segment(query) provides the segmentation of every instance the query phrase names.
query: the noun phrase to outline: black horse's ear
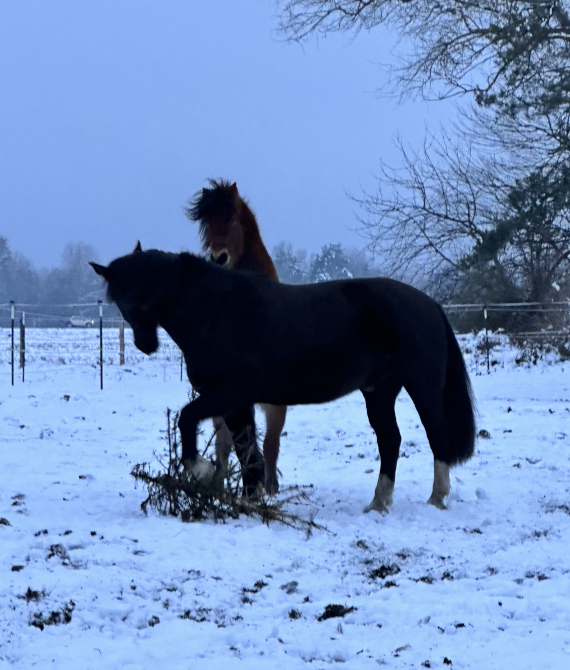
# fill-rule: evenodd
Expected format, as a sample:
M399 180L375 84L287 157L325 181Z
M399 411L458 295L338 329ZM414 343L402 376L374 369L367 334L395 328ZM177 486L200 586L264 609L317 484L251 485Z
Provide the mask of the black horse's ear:
M140 241L137 241L135 248L132 253L135 254L143 251Z
M96 273L106 279L106 273L107 269L106 267L96 263L92 262L88 263L91 265Z
M230 192L234 195L236 196L239 195L238 192L237 184L235 181L230 187Z

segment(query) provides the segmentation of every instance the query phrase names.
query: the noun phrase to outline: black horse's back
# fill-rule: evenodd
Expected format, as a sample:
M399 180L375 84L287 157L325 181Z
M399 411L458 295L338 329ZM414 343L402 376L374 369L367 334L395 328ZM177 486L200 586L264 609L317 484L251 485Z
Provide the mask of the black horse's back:
M476 435L476 427L474 407L474 399L471 384L463 356L456 338L447 318L441 308L442 317L445 323L447 337L448 355L444 393L444 404L450 432L448 465L452 466L466 461L473 455Z
M160 324L184 352L189 380L201 394L182 410L179 421L183 461L192 469L199 465L196 438L199 421L215 416L223 416L242 455L242 469L248 466L256 447L252 404L292 405L325 402L359 389L365 397L367 414L377 437L381 466L374 498L367 510L387 511L391 504L401 438L393 406L402 387L409 393L424 426L434 458L434 481L429 503L443 510L450 490L449 468L469 459L473 455L476 429L471 384L459 345L442 308L428 296L410 286L388 279L348 280L308 286L286 286L260 276L222 269L190 254L175 255L153 250L144 253L138 246L132 254L112 262L108 268L94 264L94 270L108 281L109 294L133 329L136 347L150 355L158 345L156 330ZM257 466L243 482L253 490L263 471Z

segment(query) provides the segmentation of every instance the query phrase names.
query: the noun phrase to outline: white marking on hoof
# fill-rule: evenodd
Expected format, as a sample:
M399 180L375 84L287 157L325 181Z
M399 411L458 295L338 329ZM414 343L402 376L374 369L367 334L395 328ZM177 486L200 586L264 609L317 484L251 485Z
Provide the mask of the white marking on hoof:
M444 461L434 460L434 480L432 494L427 502L441 510L447 509L444 500L449 494L451 489L450 485L449 466Z
M198 454L195 460L188 459L185 461L184 468L187 475L194 479L202 485L206 486L210 485L216 472L216 468L214 466L209 460Z
M387 475L380 473L373 501L368 506L364 508L363 512L367 513L373 510L383 514L387 514L392 503L392 499L394 487L394 483Z

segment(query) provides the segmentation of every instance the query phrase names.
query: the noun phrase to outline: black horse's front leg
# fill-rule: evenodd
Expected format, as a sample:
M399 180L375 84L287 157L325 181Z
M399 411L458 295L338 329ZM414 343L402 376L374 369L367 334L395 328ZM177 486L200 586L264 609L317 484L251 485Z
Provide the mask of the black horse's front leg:
M197 431L199 422L202 420L204 411L207 411L207 407L201 407L205 403L200 403L198 398L187 405L181 410L178 422L182 445L182 461L184 468L187 473L191 473L193 477L204 484L209 485L214 475L214 469L209 461L200 456L197 449Z
M181 409L178 421L178 427L180 431L182 446L182 462L184 463L188 460L194 461L198 455L197 448L197 429L199 420L192 402Z
M227 410L237 405L234 398L219 392L215 394L211 392L203 394L187 405L181 410L178 423L182 444L182 461L186 470L192 473L197 479L211 483L215 473L209 462L201 458L197 449L197 434L198 424L204 419L222 415L232 435L237 455L241 463L244 495L250 497L256 494L259 483L264 484L264 461L256 441L256 436L253 405L244 410Z

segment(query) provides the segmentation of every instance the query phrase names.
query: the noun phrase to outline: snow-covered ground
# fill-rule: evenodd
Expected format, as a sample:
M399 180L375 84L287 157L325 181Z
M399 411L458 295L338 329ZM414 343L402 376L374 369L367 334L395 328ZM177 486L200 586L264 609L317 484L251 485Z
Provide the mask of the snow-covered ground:
M570 667L570 366L553 353L537 361L515 361L522 355L501 341L491 352L491 372L488 376L479 338L462 338L478 404L480 429L488 431L470 462L453 470L449 509L443 512L425 504L432 487L432 459L426 438L410 399L403 393L396 406L403 439L392 511L386 516L361 511L372 498L378 472L377 451L361 397L357 393L328 405L290 408L279 463L283 484L313 485L308 513L329 530L307 534L278 524L264 525L253 519L185 524L175 518L140 512L146 491L129 476L133 466L165 451L166 408L178 409L188 400L189 384L180 380L179 356L174 349L146 360L129 348L126 367L118 366L113 335L105 347L105 389L99 390L97 331L29 331L27 376L11 387L7 330L0 333L0 516L10 525L0 525L0 665L14 668L107 669L327 668L338 662L351 669L420 667L535 670ZM344 617L318 619L332 603L351 609Z

